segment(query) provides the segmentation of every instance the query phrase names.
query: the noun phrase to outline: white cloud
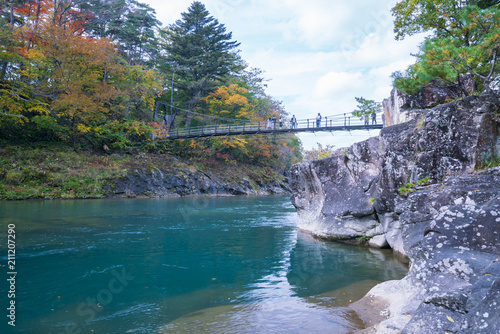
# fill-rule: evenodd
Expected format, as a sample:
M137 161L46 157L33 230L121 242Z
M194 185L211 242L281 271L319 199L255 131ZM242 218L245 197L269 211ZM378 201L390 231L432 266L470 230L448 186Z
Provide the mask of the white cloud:
M293 27L286 32L293 37L289 38L297 40L313 49L317 49L326 46L330 46L336 42L342 34L343 27L348 24L351 10L344 2L334 1L313 0L305 2L301 0L288 0L283 3L290 8L294 15Z
M314 92L314 96L318 97L341 96L357 90L361 86L363 85L362 74L358 72L353 73L343 72L330 72L323 76L318 79L316 87Z

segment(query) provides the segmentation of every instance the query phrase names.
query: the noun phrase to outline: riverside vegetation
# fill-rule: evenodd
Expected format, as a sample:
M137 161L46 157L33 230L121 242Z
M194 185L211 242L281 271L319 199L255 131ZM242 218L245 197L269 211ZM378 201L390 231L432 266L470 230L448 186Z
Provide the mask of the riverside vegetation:
M181 128L197 124L203 116L224 125L235 121L263 121L269 118L287 118L287 113L281 104L266 93L266 81L261 70L248 67L238 53L239 43L232 40L232 34L209 13L201 2L194 1L178 22L161 28L152 8L135 0L89 1L22 1L0 3L0 199L57 198L97 198L113 195L115 187L125 188L119 180L128 177L137 181L133 173L144 175L154 170L187 177L171 179L179 184L166 192L181 195L193 193L188 187L187 175L195 170L215 181L214 188L205 189L203 185L188 184L198 189L194 193L206 191L211 194L250 192L254 189L273 189L283 183L285 170L301 159L301 142L293 135L217 138L171 142L160 141L171 128ZM134 192L129 181L123 196L148 195ZM152 196L164 196L168 193L148 193Z

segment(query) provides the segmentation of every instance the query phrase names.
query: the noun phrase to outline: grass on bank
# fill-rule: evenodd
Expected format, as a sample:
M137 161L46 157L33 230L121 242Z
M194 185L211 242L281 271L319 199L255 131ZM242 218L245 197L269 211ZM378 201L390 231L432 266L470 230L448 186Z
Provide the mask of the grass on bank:
M77 153L66 146L6 146L0 150L0 199L8 200L27 199L83 198L100 198L105 194L107 186L116 178L125 175L126 171L121 168L122 157L114 156L95 155L88 152Z

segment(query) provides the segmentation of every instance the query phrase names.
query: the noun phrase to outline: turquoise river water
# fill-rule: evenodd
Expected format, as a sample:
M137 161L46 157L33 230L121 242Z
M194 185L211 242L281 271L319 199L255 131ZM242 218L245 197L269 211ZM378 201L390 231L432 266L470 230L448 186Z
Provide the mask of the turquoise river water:
M104 333L347 333L363 327L360 321L346 306L351 301L359 298L378 282L404 277L408 269L388 252L322 241L297 230L295 210L286 196L206 198L90 200L0 202L0 252L2 279L0 309L4 310L1 318L0 333Z

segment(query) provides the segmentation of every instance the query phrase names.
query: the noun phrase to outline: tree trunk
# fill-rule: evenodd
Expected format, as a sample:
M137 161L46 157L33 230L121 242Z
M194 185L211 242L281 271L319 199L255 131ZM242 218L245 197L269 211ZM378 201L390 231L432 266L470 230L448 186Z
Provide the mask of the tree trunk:
M469 92L467 90L464 86L463 81L461 79L461 74L458 74L457 77L457 82L458 86L461 91L466 97L469 96Z
M0 80L4 80L7 70L8 66L8 62L4 61L0 61L1 65L0 74Z

